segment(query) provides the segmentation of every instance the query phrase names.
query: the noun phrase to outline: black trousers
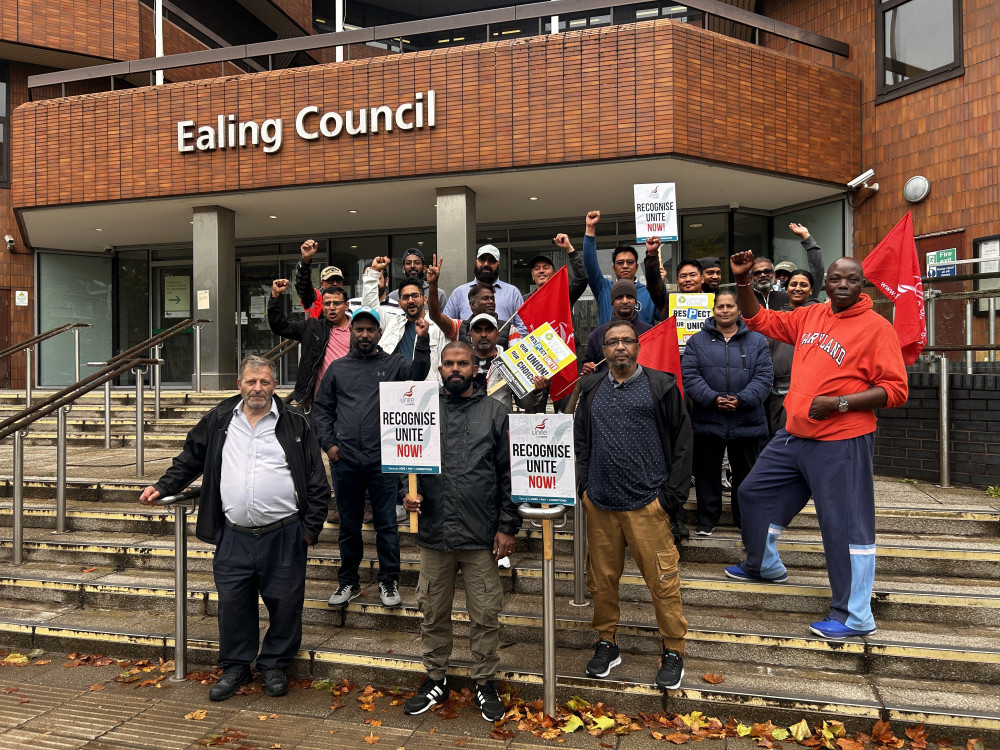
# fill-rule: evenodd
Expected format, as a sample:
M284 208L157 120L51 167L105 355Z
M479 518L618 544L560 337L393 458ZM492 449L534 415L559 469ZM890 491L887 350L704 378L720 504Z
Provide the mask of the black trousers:
M247 673L256 657L258 671L277 668L286 669L299 649L301 643L307 550L300 523L296 521L259 537L223 526L213 561L213 571L219 599L218 620L220 635L219 663L223 670ZM268 610L268 629L259 648L259 624L258 595Z
M740 485L750 472L759 454L761 441L760 437L727 439L705 434L694 434L694 460L693 465L698 511L697 529L708 530L718 525L722 510L722 466L724 454L727 450L732 474L731 505L734 524L740 529L742 520L739 508L738 491Z

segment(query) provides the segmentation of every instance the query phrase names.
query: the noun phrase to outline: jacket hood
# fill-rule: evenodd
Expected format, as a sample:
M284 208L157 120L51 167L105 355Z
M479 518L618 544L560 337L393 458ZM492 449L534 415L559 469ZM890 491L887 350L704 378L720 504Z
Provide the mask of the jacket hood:
M822 304L826 306L828 314L832 317L855 317L873 309L873 301L869 295L862 293L856 303L840 313L833 313L830 300Z
M737 316L737 330L733 337L745 335L749 333L749 329L741 316ZM714 316L710 316L704 323L703 329L711 333L717 333L721 334L717 328Z
M486 396L486 390L481 387L475 387L471 395L467 397L451 394L443 385L439 389L439 394L448 401L453 403L474 402Z

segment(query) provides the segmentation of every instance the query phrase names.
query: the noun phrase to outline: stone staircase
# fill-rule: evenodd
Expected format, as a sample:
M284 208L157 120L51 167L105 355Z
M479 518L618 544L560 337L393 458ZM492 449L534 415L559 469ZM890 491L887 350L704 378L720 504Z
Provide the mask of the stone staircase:
M589 607L573 607L572 528L556 533L557 693L561 701L579 695L628 710L701 711L708 715L783 724L834 717L867 731L875 719L927 724L932 733L1000 738L1000 508L981 492L877 480L878 557L873 607L880 630L870 637L833 643L811 635L807 624L827 614L829 591L815 515L809 505L782 539L781 550L790 573L788 584L742 583L724 578L723 566L742 560L740 540L727 518L711 538L692 539L681 547L682 596L690 628L682 687L665 695L651 686L660 646L648 592L631 560L621 584L623 664L605 681L583 676L594 638ZM12 647L171 657L173 648L173 513L139 505L138 492L161 472L198 416L224 394L163 394L165 421L154 422L148 409L147 441L154 441L146 477L130 478L128 425L135 419L130 394L117 395L113 418L125 426L124 447L107 452L87 441L101 439L102 404L98 396L73 409L70 416L97 428L71 427L68 533L56 535L52 454L42 425L29 433L26 463L25 565L11 565L10 449L0 452L0 641ZM422 678L418 614L415 604L418 553L409 534L402 530L401 608L382 607L374 580L374 533L367 528L362 597L343 608L329 608L326 600L337 584L336 528L330 524L309 558L303 645L294 669L302 675L389 686L413 686ZM534 697L541 692L541 536L525 523L509 570L501 571L506 593L502 619L502 678ZM211 574L212 548L195 539L189 518L187 603L190 660L212 665L217 650L216 595ZM468 674L467 618L460 589L455 613L457 675ZM722 673L723 682L712 685L702 676ZM0 393L0 411L13 406Z

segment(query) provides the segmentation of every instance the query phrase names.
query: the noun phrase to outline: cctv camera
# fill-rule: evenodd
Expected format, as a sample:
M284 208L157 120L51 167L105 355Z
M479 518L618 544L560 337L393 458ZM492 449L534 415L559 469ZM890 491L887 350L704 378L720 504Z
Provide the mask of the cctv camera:
M15 243L14 237L8 234L4 236L4 240L7 246L8 250L13 250Z
M874 177L875 173L873 169L869 169L847 183L847 187L853 190L855 190L865 185L867 181Z
M104 250L106 254L110 255L114 254L116 248L112 245L104 245Z

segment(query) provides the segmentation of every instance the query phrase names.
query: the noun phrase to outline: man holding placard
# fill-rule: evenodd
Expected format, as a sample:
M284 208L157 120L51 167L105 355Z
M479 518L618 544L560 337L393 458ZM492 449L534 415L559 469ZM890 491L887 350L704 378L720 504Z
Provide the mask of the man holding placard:
M452 612L456 575L461 569L470 623L469 645L473 657L474 703L488 722L503 719L506 709L492 681L499 664L499 614L504 594L496 561L511 554L521 519L512 500L507 418L510 410L476 386L473 348L463 342L451 342L444 348L439 369L444 385L440 393L441 474L420 474L417 494L406 493L403 506L420 516L416 542L420 549L420 572L417 588L417 602L422 615L421 634L427 677L403 708L406 715L420 714L448 698L449 690L446 673L453 646Z
M427 320L420 318L415 321L416 341L412 363L397 353L388 354L378 344L381 334L381 319L377 309L361 306L351 317L351 351L331 364L318 390L311 415L321 447L330 458L337 507L341 518L338 541L341 559L337 589L328 601L331 606L344 606L361 594L359 568L364 552L361 530L366 489L371 503L379 564L378 577L380 597L385 606L398 606L401 600L398 591L400 563L399 540L395 506L397 482L393 475L382 473L380 460L381 430L379 422L379 383L389 381L424 380L430 367L430 351Z

